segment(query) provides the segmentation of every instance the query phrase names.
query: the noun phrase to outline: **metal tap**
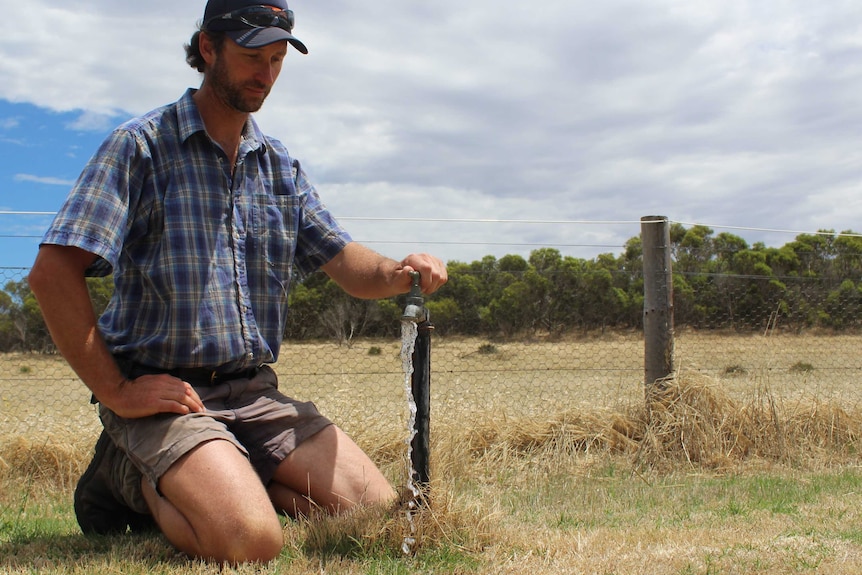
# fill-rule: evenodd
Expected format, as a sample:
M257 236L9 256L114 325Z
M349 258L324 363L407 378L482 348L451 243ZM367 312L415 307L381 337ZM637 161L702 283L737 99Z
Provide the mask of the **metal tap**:
M424 298L422 295L420 283L420 273L417 271L410 272L412 280L412 284L406 299L406 306L402 315L402 320L407 320L417 323L421 323L427 321L427 311L424 305Z

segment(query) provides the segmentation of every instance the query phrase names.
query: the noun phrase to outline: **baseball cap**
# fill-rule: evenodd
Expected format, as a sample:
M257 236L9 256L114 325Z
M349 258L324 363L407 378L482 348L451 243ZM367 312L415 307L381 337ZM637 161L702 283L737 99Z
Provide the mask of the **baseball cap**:
M286 40L304 55L309 51L301 40L292 35L294 17L285 0L266 0L262 5L261 0L209 0L206 6L201 30L224 33L239 45L248 48L259 48L278 41Z

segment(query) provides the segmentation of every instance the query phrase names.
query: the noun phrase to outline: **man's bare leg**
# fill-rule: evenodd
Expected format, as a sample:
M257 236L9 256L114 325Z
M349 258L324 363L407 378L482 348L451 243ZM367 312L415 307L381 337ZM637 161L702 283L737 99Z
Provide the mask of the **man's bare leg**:
M367 455L337 426L330 425L299 445L278 467L268 491L275 507L290 515L306 514L313 508L321 508L332 513L344 511L358 504L370 505L395 501L396 494L389 482Z
M259 477L245 456L230 441L216 440L198 446L172 466L161 479L159 485L162 497L148 483L144 481L144 495L156 521L169 541L180 550L192 556L231 564L252 561L265 562L277 556L283 545L283 531L277 514Z

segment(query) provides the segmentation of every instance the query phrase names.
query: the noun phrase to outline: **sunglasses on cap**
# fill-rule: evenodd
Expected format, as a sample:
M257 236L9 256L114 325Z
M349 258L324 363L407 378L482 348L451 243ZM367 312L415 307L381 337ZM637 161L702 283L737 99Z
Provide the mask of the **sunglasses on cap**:
M278 27L285 30L289 33L292 32L295 22L293 10L275 10L269 7L260 5L262 6L251 6L213 17L204 23L203 29L209 29L211 24L226 21L238 22L254 28Z

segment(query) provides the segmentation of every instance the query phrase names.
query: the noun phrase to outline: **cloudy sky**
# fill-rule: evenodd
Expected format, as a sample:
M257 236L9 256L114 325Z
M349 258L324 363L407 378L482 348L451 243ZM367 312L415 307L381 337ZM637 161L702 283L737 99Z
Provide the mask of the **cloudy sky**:
M298 36L310 47L309 56L291 53L276 87L257 118L265 132L282 140L304 165L327 203L359 240L395 258L420 250L463 261L551 246L578 257L621 252L625 240L638 234L640 217L658 214L686 224L701 223L776 247L792 240L794 233L768 231L862 230L862 4L857 0L619 0L453 1L419 3L403 1L293 0ZM4 6L0 33L0 211L55 212L88 158L109 129L127 118L178 98L201 78L184 63L183 49L203 11L203 1L149 0L31 0ZM48 216L0 214L0 266L30 265Z

